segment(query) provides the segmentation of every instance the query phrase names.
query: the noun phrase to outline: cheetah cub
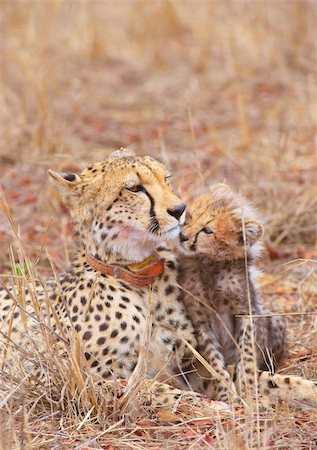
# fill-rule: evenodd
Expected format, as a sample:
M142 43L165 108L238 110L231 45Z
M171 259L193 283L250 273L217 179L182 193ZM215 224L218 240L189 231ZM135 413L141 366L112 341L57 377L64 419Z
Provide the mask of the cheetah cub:
M209 193L203 194L190 204L187 220L180 236L180 245L182 253L179 259L179 283L183 289L183 300L193 323L198 344L198 351L210 365L212 373L201 363L196 363L197 372L188 377L194 388L217 400L228 401L236 396L236 391L245 399L251 398L257 385L260 393L275 401L277 398L290 400L292 395L298 399L316 404L316 384L296 377L285 377L273 374L276 368L287 354L287 348L285 324L281 317L266 316L256 281L256 261L261 253L260 241L264 229L257 219L255 211L226 185L219 184L212 187ZM229 373L228 366L235 366L234 384ZM250 318L250 309L254 317ZM304 382L301 388L299 380Z

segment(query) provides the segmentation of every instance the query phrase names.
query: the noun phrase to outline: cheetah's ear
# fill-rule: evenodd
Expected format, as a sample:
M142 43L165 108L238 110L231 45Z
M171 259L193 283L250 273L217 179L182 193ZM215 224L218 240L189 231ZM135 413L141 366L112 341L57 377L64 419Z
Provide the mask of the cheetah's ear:
M58 185L68 188L72 188L77 185L79 184L77 183L82 181L82 180L79 175L72 173L68 173L56 172L52 170L48 170L48 174L50 178L50 180Z
M262 237L264 233L264 229L261 223L256 220L252 219L246 219L244 224L245 232L245 242L247 246L251 246L252 245ZM243 231L241 231L240 241L241 245L244 245L244 240Z
M75 199L75 198L79 197L81 191L78 187L83 185L83 181L79 175L72 173L66 173L56 172L52 170L48 170L48 174L51 181L55 184L59 191L65 203L69 203L71 199Z
M110 154L108 159L110 162L116 160L116 159L125 158L129 159L132 158L132 160L136 156L134 152L130 149L121 147L119 150L114 151Z

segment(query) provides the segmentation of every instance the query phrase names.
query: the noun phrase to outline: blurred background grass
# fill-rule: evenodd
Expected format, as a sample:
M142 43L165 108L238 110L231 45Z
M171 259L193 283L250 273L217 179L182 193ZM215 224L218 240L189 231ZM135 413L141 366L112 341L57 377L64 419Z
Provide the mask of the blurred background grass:
M272 273L274 264L278 267L278 277L265 276L263 284L266 300L272 307L284 312L311 311L316 307L316 218L317 208L316 175L316 3L308 1L221 0L203 1L21 1L2 2L0 9L0 61L1 79L0 102L0 184L11 208L24 247L32 261L37 262L42 272L52 274L43 246L44 241L58 270L65 270L69 260L69 249L72 244L72 227L67 213L55 192L47 183L47 168L66 171L81 170L86 164L105 159L112 150L122 146L132 148L139 154L149 154L164 159L174 170L176 187L184 198L192 197L213 182L224 181L238 189L259 207L264 221L267 258L263 265ZM316 315L290 317L291 359L288 363L293 372L312 378L316 377L316 348L317 328ZM312 431L303 418L287 418L288 425L278 430L282 448L300 448L301 436L309 442ZM12 228L0 212L0 272L6 274L10 269L9 245L15 240Z
M225 181L239 189L260 207L266 227L266 241L270 247L285 244L289 247L313 246L316 240L316 214L317 210L315 137L316 133L316 3L305 1L157 1L81 2L56 0L41 2L2 2L0 16L2 85L0 107L0 180L16 219L21 225L27 241L39 242L50 217L63 212L46 181L46 168L79 170L90 162L106 158L111 150L124 146L165 159L174 169L176 186L184 197L192 196L212 182ZM10 239L8 226L0 219L0 244L6 248ZM54 237L54 246L59 245L63 234L58 227ZM65 215L64 228L69 226Z

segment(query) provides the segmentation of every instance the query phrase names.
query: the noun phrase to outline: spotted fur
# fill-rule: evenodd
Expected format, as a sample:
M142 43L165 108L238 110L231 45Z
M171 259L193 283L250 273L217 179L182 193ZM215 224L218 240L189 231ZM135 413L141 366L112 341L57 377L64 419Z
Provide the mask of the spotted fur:
M236 390L244 399L254 394L257 380L260 393L274 400L278 398L304 401L315 405L317 400L316 393L316 385L312 382L290 376L274 375L275 370L287 354L287 345L285 324L281 317L275 316L268 317L263 305L256 280L256 260L261 252L260 239L264 230L251 206L230 190L228 186L220 184L211 188L210 192L199 197L190 204L190 209L186 222L180 235L180 241L183 254L180 258L179 273L179 281L184 290L184 302L194 325L199 351L211 366L212 375L202 364L198 364L198 385L196 376L191 376L194 386L215 399L227 401L236 395ZM235 384L228 369L229 365L235 367ZM251 311L254 317L251 322L249 315ZM260 376L256 376L258 369Z
M48 326L54 339L70 341L74 336L79 337L85 362L95 376L97 383L114 378L129 378L137 364L141 348L146 345L148 354L155 356L148 361L145 375L149 378L155 377L165 364L169 373L177 372L182 360L192 357L182 339L196 345L192 324L186 314L176 285L177 263L174 255L165 243L169 239L176 238L183 222L185 207L169 186L167 169L156 160L147 156L137 157L130 150L121 150L112 154L108 161L92 164L80 174L65 174L49 171L50 179L55 183L70 211L79 239L79 247L68 271L58 276L58 280L49 280L46 285L46 292L38 285L26 293L26 317L16 301L16 293L2 288L0 292L1 331L0 344L4 355L12 341L27 350L30 338L38 340L39 349L42 344L42 331L34 318L34 296L42 311L42 319ZM150 288L137 288L117 279L97 273L86 261L86 252L90 253L96 258L110 264L116 263L124 266L146 259L155 249L164 260L164 274L157 278ZM171 388L170 393L177 395L177 390Z

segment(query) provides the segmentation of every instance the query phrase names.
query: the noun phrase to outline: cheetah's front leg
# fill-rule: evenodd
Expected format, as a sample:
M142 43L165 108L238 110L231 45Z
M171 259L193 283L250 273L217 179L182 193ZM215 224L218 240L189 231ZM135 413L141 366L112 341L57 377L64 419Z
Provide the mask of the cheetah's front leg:
M183 390L176 388L165 382L160 382L156 380L150 379L137 380L137 384L132 375L132 379L128 380L124 393L120 396L119 400L120 410L128 408L130 413L134 409L138 410L142 404L143 405L150 407L152 411L156 410L175 411L181 406L186 406L191 408L195 406L197 407L206 414L210 414L211 411L224 411L229 412L228 405L222 402L207 402L200 394L193 391Z

